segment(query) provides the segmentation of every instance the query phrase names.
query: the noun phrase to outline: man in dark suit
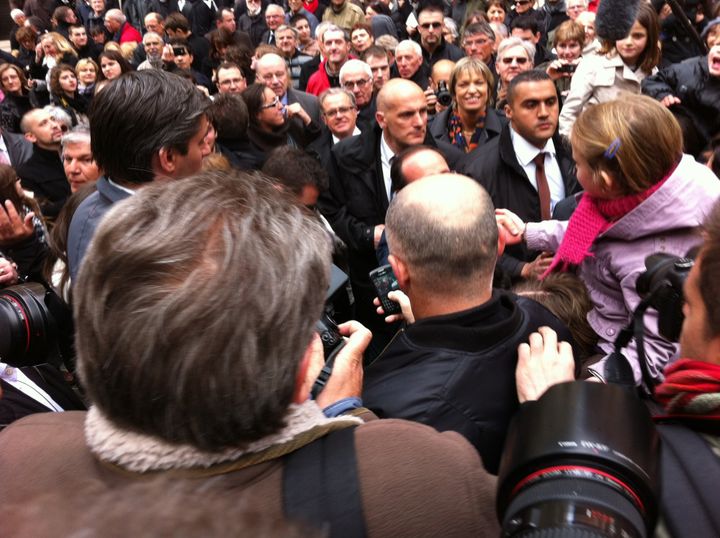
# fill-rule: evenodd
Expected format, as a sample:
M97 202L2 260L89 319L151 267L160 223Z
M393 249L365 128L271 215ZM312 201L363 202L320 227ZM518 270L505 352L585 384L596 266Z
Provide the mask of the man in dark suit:
M479 182L489 193L496 208L504 208L513 211L526 223L549 219L555 204L566 197L580 190L574 171L574 162L568 149L556 134L559 112L557 91L550 77L542 71L533 70L519 74L509 84L505 111L510 123L503 128L499 136L491 140L472 156L471 160L460 163L459 169ZM534 252L529 252L523 247L510 247L501 261L501 266L515 278L528 278L541 275L550 263L550 256L539 256Z
M401 79L392 79L382 88L377 99L377 128L342 141L333 147L330 168L330 190L320 196L319 207L335 232L349 246L350 278L355 298L356 318L371 329L377 338L387 331L384 321L376 312L372 302L375 295L367 273L377 266L375 251L384 230L384 221L391 193L390 162L395 154L407 147L423 143L426 137L427 107L423 91L413 82ZM373 343L375 348L369 353L378 352L382 345L376 338Z
M298 90L293 89L290 85L290 76L287 64L283 58L272 52L261 57L256 63L256 81L265 85L274 91L284 105L288 106L298 102L315 123L320 125L321 117L317 97Z
M33 147L31 142L26 139L23 135L0 130L0 153L4 156L0 158L0 162L8 161L6 162L16 169L29 159L32 154Z

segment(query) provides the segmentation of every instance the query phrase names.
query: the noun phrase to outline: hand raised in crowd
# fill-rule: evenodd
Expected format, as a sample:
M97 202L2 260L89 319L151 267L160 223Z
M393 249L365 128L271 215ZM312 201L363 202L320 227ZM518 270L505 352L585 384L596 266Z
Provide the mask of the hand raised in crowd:
M521 270L521 277L524 279L539 279L551 265L553 258L553 254L548 252L542 252L537 258L531 262L525 263Z
M303 121L304 125L308 125L313 121L310 117L300 104L301 103L293 103L286 106L285 109L288 120L294 117L299 117Z
M509 210L505 209L496 209L495 214L496 222L498 227L499 233L503 234L506 245L513 245L520 244L522 241L525 228L525 223L516 214Z
M397 302L400 306L401 310L401 314L392 314L385 317L386 323L393 323L397 321L405 320L408 324L412 324L415 320L410 301L406 294L399 290L395 290L388 293L388 299ZM375 297L373 303L377 308L376 310L379 315L385 315L385 312L381 305L379 298Z
M17 266L16 264L4 258L0 257L0 285L5 286L11 285L17 283L18 279Z
M38 43L35 48L35 55L36 63L40 63L42 60L44 56L44 52L42 47L42 43Z
M570 61L558 58L550 63L545 71L554 81L563 78L571 78L574 73L574 67L569 68L565 66L577 66L579 60Z
M34 213L30 212L23 218L19 215L12 201L6 199L4 208L0 208L0 247L4 247L11 246L31 237L34 233L34 225L33 223Z
M385 226L381 224L375 226L374 228L373 245L376 250L378 246L382 237L385 227Z
M324 408L344 398L361 397L363 378L363 354L372 339L372 333L357 321L349 321L338 326L339 333L345 337L345 344L335 358L332 373L321 393L317 397L316 401L320 407ZM306 379L306 386L311 387L324 364L323 348L320 339L316 337L313 343L311 362Z
M679 104L682 102L679 98L673 95L667 95L660 101L662 105L663 105L668 108L674 105Z
M516 369L516 383L518 399L521 403L536 400L542 396L547 389L556 384L575 380L574 373L575 363L572 348L568 342L558 342L556 332L548 327L540 327L536 333L532 333L529 337L529 343L520 344L518 348L518 363Z
M175 59L175 56L173 52L172 45L168 44L166 44L163 48L163 49L161 57L162 61L168 63L173 63Z
M429 113L435 113L437 104L437 97L435 92L431 86L427 86L429 87L424 91L427 104L427 108Z

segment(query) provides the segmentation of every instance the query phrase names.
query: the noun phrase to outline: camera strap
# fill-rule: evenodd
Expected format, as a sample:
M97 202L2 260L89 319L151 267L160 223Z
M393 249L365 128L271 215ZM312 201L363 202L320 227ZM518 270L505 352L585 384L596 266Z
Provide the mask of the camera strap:
M718 510L717 489L720 479L720 460L702 435L684 426L675 424L663 424L657 426L663 440L663 448L661 454L662 490L661 513L671 536L686 536L691 537L720 536L720 510Z
M329 531L325 534L331 538L361 538L367 535L361 499L361 495L354 438L355 426L333 432L293 452L284 458L283 482L283 502L285 515L290 520L305 522L316 528Z

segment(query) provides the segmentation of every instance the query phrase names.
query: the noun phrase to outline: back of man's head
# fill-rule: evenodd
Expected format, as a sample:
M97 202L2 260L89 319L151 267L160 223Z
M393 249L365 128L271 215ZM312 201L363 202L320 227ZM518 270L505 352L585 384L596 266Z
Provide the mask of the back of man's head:
M247 107L242 97L238 94L221 93L216 95L214 100L209 110L214 125L217 131L218 140L227 139L242 139L246 138L249 119Z
M386 216L386 232L390 253L405 263L412 273L415 285L423 290L436 294L441 293L455 296L490 287L497 255L498 233L492 201L487 193L479 184L467 177L455 174L443 174L423 178L408 185L399 192L391 203Z
M294 396L298 369L319 317L329 279L330 247L325 229L265 179L242 173L207 172L175 182L152 184L108 211L94 236L74 289L78 370L89 397L100 413L121 428L213 452L255 441L279 430Z
M161 70L151 69L127 73L110 84L95 96L90 110L92 146L92 152L98 164L110 178L136 184L154 181L153 160L161 148L171 148L185 155L188 150L188 142L197 133L210 102L192 83L178 76Z

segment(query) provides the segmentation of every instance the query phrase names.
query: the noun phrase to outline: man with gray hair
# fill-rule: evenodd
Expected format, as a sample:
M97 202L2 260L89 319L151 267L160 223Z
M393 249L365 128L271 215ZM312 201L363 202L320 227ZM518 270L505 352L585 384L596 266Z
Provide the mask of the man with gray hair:
M339 75L341 87L351 92L354 96L358 112L358 120L360 127L363 131L374 127L376 107L375 101L372 68L366 63L357 59L350 59L341 67Z
M350 91L339 88L331 88L320 94L319 101L324 126L320 135L308 148L316 152L319 159L326 169L330 166L332 147L339 142L352 136L362 134L357 125L358 113L354 96Z
M515 368L518 345L540 326L558 327L567 338L568 330L539 303L492 288L494 268L502 242L498 234L493 204L487 192L469 177L452 174L443 174L414 181L399 191L390 204L385 221L390 263L400 288L409 298L415 321L397 335L376 362L366 369L363 398L367 406L381 417L409 419L427 424L440 431L453 430L465 436L478 450L488 472L497 473L507 427L518 405L515 383Z
M118 9L109 9L104 16L104 23L105 27L112 37L112 40L121 44L127 42L135 42L139 43L143 40L139 31L130 25L122 11Z
M275 32L276 38L276 43L289 67L292 84L293 89L299 89L299 82L302 66L313 59L313 57L300 51L298 45L299 32L291 26L287 25L280 25Z
M149 30L143 37L142 42L146 58L143 62L139 64L137 68L138 70L149 69L163 69L163 63L162 58L164 43L163 38L158 34Z
M428 89L430 76L430 70L429 65L424 62L422 50L421 46L413 40L404 40L399 43L395 50L395 63L392 69L394 77L400 77L414 82L424 90Z
M276 32L279 27L284 24L285 18L285 14L282 6L275 4L269 4L265 10L265 22L267 29L263 34L261 41L261 44L267 44L274 45L277 43L276 36Z
M87 129L81 128L77 128L72 131L64 135L61 142L61 157L65 174L70 185L70 189L73 194L84 186L94 184L102 174L102 170L98 166L93 157L91 147L91 138L90 133Z
M490 69L494 77L497 78L497 74L495 68L495 59L494 55L495 43L495 33L489 23L485 22L479 22L467 26L464 31L461 42L464 51L466 55L480 60L486 64Z
M305 535L352 536L478 536L499 534L493 503L495 480L486 473L471 446L459 436L409 422L373 420L360 401L363 352L372 335L355 320L338 327L344 342L322 389L313 400L308 396L324 364L323 347L316 328L330 281L330 243L322 225L265 179L238 173L228 175L206 172L177 182L150 186L112 209L100 225L73 293L77 332L78 371L91 404L90 411L26 417L0 433L0 502L5 506L30 504L44 514L50 504L62 514L74 513L89 493L130 492L133 485L159 478L168 486L191 487L208 495L231 496L238 504L262 498L256 517L302 522ZM59 536L69 536L74 520L63 516L52 529ZM13 536L26 534L4 521L3 530Z

